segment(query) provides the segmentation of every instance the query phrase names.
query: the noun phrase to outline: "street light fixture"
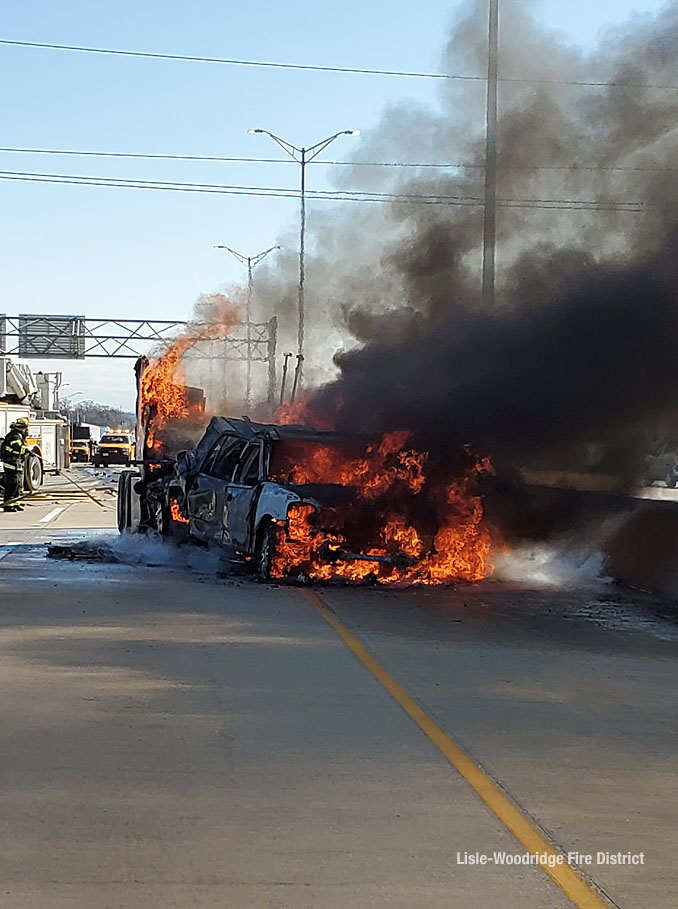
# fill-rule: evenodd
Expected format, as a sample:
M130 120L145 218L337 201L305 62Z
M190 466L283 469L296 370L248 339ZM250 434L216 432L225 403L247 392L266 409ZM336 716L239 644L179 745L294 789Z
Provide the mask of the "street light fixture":
M328 145L341 136L360 136L360 130L343 130L332 135L310 147L298 147L267 130L258 128L248 130L248 134L265 134L271 138L295 161L300 164L301 170L300 235L298 301L298 337L297 368L292 400L301 381L301 373L304 356L305 311L305 238L306 216L305 183L305 174L306 164L315 159Z
M246 388L246 402L248 413L251 405L251 376L252 354L252 341L251 336L252 314L253 270L268 254L283 248L277 245L263 251L255 256L248 257L225 245L217 245L213 248L227 250L242 264L247 264L248 274L248 284L246 310L247 361Z
M76 423L81 422L78 418L77 404L74 408L74 402L77 397L85 394L81 391L76 391L58 402L58 408L65 407L69 418L69 424L72 425ZM64 384L68 385L71 383L66 383Z

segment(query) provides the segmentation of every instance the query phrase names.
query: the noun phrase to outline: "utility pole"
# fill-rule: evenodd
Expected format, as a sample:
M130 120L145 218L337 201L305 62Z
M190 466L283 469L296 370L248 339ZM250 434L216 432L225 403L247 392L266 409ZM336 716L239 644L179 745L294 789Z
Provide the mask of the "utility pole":
M224 245L218 245L213 248L228 250L241 264L247 264L248 276L246 311L246 331L247 353L246 364L247 368L246 379L246 405L248 414L251 406L251 377L252 355L252 339L251 335L252 317L253 273L254 267L273 251L281 249L281 246L274 246L253 257L247 257L231 248Z
M494 309L495 301L496 222L497 135L498 59L499 0L489 0L488 64L486 122L485 185L484 204L482 279L482 297L485 310Z
M303 359L303 354L305 343L305 242L306 220L306 160L307 149L303 146L300 150L300 168L301 172L300 193L300 241L298 296L298 321L297 370L295 374L295 390L300 373L299 366Z

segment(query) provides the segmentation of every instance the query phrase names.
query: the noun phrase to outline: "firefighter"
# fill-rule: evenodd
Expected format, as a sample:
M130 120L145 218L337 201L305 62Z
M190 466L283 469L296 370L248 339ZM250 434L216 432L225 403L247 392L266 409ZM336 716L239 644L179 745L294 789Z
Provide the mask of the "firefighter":
M26 454L28 450L24 442L28 434L29 424L28 419L21 417L11 424L10 430L3 441L0 451L4 467L4 512L11 512L23 511L24 507L18 501L23 491L23 486Z

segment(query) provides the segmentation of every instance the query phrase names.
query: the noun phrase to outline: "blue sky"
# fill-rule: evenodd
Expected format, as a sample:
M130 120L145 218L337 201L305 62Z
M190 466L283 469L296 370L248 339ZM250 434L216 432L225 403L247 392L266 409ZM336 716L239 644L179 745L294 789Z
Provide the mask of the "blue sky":
M361 129L367 137L385 106L407 100L434 105L439 85L432 80L314 73L112 57L0 46L2 146L151 153L278 157L279 151L267 137L247 135L249 127L264 127L296 143L309 145L341 129ZM1 312L75 313L90 316L185 318L200 293L218 290L243 275L236 261L211 247L222 242L251 255L274 244L298 216L295 200L0 182L3 214L0 243ZM116 4L25 2L4 6L1 38L246 59L417 71L439 71L441 50L461 3L344 0L341 4L327 5L298 0L281 3L168 2L119 0ZM298 170L293 164L277 165L94 159L0 153L0 170L270 186L297 186ZM535 17L573 43L592 46L601 30L632 15L659 9L663 4L649 0L534 0ZM113 404L132 405L131 361L61 362L47 365L64 371L68 389ZM360 139L341 138L325 157L349 159ZM314 188L327 186L328 166L316 166L308 176Z

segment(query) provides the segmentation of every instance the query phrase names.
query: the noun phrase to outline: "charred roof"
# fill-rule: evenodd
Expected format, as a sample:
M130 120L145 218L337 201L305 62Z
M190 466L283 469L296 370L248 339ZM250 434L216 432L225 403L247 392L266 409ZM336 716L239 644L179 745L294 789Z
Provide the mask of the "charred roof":
M342 442L347 440L347 435L335 432L297 424L267 424L254 422L246 418L212 417L204 435L214 437L225 433L232 432L245 438L254 438L258 436L266 436L274 440L315 441L323 441L329 444Z

